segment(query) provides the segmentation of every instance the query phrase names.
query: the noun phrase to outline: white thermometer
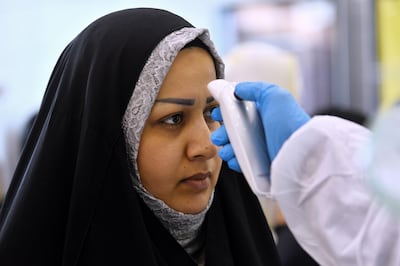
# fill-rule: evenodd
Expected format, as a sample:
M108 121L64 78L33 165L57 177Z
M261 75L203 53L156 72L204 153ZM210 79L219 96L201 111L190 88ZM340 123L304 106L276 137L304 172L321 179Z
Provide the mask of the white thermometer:
M230 82L222 79L218 79L208 83L208 88L210 92L219 103L224 124L226 128L229 139L232 146L240 167L246 179L254 193L260 196L270 197L270 161L267 152L266 142L262 122L260 118L254 102L240 100L234 94L234 90L236 83Z

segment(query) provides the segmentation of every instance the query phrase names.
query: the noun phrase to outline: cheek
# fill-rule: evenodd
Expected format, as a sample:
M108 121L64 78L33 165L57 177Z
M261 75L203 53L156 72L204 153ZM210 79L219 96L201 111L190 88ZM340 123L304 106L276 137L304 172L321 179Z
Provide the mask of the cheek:
M171 176L172 171L174 173L175 165L178 161L176 157L177 151L172 148L174 147L162 145L155 141L145 141L141 143L139 150L137 162L138 164L138 168L142 183L148 191L155 195L159 193L158 191L158 187L167 187L168 179L164 177Z

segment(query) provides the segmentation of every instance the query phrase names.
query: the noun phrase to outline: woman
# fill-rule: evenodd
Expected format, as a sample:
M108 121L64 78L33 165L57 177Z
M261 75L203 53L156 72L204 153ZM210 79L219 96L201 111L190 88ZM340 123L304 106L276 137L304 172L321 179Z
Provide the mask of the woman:
M217 104L208 92L206 85L211 80L223 77L223 65L206 30L195 28L182 18L163 10L141 8L120 11L104 16L90 25L69 44L62 54L52 74L40 110L16 171L0 214L0 265L256 265L279 265L274 243L262 210L242 175L232 172L218 158L216 147L210 142L210 133L219 126L210 118L210 112Z

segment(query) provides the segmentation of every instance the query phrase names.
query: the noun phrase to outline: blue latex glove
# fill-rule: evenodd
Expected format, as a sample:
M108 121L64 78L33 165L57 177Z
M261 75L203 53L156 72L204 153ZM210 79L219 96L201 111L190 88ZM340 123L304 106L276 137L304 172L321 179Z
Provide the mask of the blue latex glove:
M271 161L273 161L283 144L291 135L294 132L308 121L310 117L299 105L289 92L275 85L261 82L241 82L236 85L235 90L235 94L240 98L244 100L255 101L258 110L260 114L266 136L267 149ZM240 168L234 155L233 150L229 142L225 128L222 126L211 135L211 139L214 144L218 146L223 146L219 152L219 156L224 160L228 162L229 168L240 172ZM218 121L223 120L220 111L217 107L212 113L212 118Z
M215 145L223 147L218 151L220 158L228 163L229 168L230 168L238 172L241 172L241 170L238 162L236 158L232 147L229 141L229 140L226 129L224 125L222 125L216 130L212 133L211 138L212 141ZM214 108L211 114L212 118L216 121L222 122L222 117L221 112L219 107L215 108Z
M303 110L289 92L273 84L258 82L243 82L237 84L235 88L235 94L240 98L244 100L255 101L262 120L263 125L266 136L267 148L271 161L274 159L284 143L292 134L294 132L308 121L310 120L310 116Z

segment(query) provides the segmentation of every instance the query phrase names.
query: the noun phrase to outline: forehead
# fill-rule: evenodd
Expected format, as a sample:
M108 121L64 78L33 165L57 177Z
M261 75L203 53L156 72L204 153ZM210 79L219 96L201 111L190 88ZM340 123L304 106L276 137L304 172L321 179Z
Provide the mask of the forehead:
M190 95L194 92L202 92L210 95L207 88L208 83L216 78L216 73L214 61L210 54L202 48L196 47L189 47L191 48L186 48L179 52L172 65L162 84L157 98L161 98L167 95Z

